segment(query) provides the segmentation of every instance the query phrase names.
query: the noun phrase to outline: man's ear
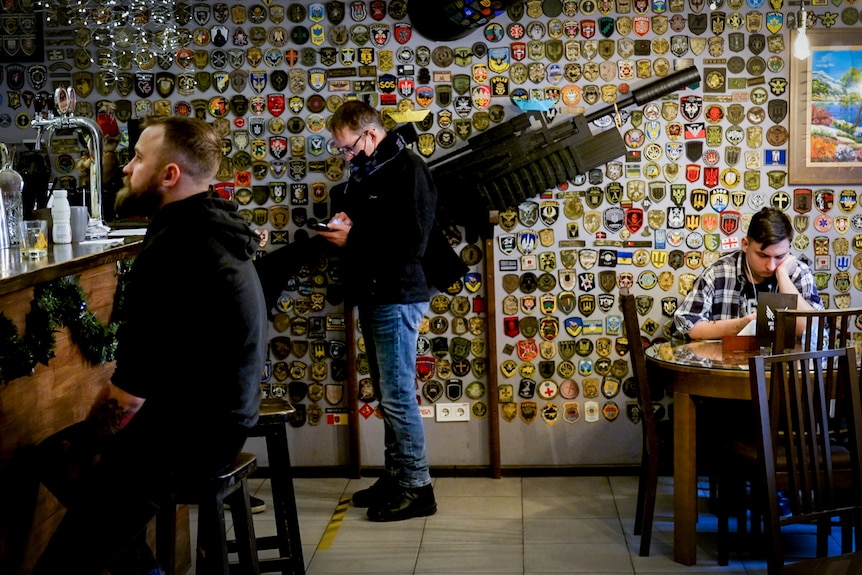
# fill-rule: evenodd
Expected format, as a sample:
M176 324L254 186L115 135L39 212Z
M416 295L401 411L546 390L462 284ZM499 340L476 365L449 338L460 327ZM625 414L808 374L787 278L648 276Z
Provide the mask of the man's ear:
M181 175L180 167L175 163L168 163L163 169L164 174L162 182L162 185L166 187L172 187L176 185Z
M379 144L381 134L385 134L385 130L381 130L378 126L368 130L368 137L371 138L376 148L377 144Z

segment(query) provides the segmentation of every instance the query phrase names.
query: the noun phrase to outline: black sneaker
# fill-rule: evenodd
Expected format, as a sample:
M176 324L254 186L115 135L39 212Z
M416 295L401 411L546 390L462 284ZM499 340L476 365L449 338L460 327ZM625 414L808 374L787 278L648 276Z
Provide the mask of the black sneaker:
M352 496L352 502L355 507L364 508L370 507L383 501L390 495L399 488L397 481L394 477L387 475L382 475L371 487L355 492Z
M433 515L438 509L431 484L417 488L402 488L395 494L378 506L371 506L367 513L369 520L379 522L398 521L418 517Z
M259 498L250 495L250 509L252 514L258 514L264 512L266 509L266 502Z
M266 502L263 500L254 496L249 496L250 504L250 509L252 514L258 514L264 512L266 509ZM230 504L225 502L224 507L226 510L230 510Z

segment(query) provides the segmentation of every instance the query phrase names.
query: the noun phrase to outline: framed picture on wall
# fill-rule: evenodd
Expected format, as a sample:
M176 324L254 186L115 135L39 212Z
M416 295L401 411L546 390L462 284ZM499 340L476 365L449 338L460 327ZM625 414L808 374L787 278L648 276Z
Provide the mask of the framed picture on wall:
M856 30L807 30L811 53L805 60L792 59L791 64L789 112L789 183L794 184L862 184L862 35ZM794 31L791 38L794 43L799 32Z

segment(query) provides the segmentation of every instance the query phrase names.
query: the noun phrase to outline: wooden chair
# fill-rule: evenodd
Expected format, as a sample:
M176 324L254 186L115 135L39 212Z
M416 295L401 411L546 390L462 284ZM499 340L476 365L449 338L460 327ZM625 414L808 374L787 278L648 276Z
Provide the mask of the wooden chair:
M775 351L794 351L778 343L789 341L788 333L794 333L794 341L797 321L804 322L806 338L801 343L801 349L806 352L812 349L812 342L815 342L813 350L842 348L852 344L850 329L858 315L862 314L862 308L850 308L841 310L837 309L823 310L777 310L775 333Z
M649 385L644 348L641 342L639 322L636 307L635 298L626 287L620 290L620 299L634 376L637 381L639 394L638 399L641 412L641 420L643 431L643 440L641 466L638 488L637 505L634 529L634 534L641 536L639 556L649 556L657 489L659 457L659 438L655 416L652 405L652 397Z
M795 335L797 321L805 324L805 335L798 347L804 351L827 349L836 349L854 345L850 330L855 324L857 316L862 315L862 308L849 308L841 310L781 310L777 311L774 350L782 350L778 342L797 341L795 337L791 338L789 334ZM841 432L841 420L846 417L842 407L844 399L837 389L834 364L829 364L827 370L825 383L829 400L828 411L833 435ZM781 351L795 351L795 345L793 349Z
M857 316L862 314L862 308L850 308L841 310L777 310L773 349L784 352L838 349L853 345L850 330ZM737 439L728 443L726 447L734 464L742 461L744 465L732 466L724 465L720 481L728 495L727 500L737 502L737 534L745 534L747 530L746 521L747 506L740 502L745 498L747 481L751 479L756 463L756 449L753 441ZM847 441L844 422L847 417L843 388L838 385L837 362L826 362L824 370L824 386L828 400L829 433L832 437L833 464L839 471L840 483L846 483L846 472L849 466L848 454L843 448ZM726 505L719 508L717 549L719 564L726 565L728 557L728 509ZM760 535L760 522L757 509L752 507L751 536L755 539ZM805 325L805 336L801 341L795 336L797 320ZM760 500L759 496L751 495L751 500ZM792 348L787 347L790 341L796 342ZM752 492L756 492L757 486L751 485Z
M759 482L764 496L764 522L767 550L768 575L808 575L822 573L837 575L862 572L862 553L854 551L853 532L857 551L862 540L862 407L855 349L846 348L754 357L750 359L752 401L756 411ZM847 392L849 411L849 489L837 489L832 444L830 440L824 365L838 363L837 381ZM782 545L781 529L784 525L811 523L817 524L817 557L785 565L785 555ZM840 518L841 555L826 558L829 532L835 517ZM790 500L792 515L780 517L778 501L779 491Z

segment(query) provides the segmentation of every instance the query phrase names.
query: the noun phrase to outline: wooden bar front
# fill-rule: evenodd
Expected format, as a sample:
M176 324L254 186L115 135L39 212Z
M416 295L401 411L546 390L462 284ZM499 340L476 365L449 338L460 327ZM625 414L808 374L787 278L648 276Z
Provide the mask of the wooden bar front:
M114 369L113 362L102 365L93 365L87 361L71 338L68 327L56 332L55 356L47 366L38 363L32 375L0 384L0 573L12 575L28 574L63 515L63 507L39 482L34 472L33 451L38 443L55 432L84 418L96 394L109 379ZM0 280L0 310L17 326L19 337L24 335L25 318L30 309L35 285L67 275L78 275L90 311L102 322L109 322L118 279L116 262L137 253L139 241L127 241L125 245L57 262L51 261L35 272L15 273ZM177 546L181 556L178 561L180 574L190 565L189 544ZM188 526L184 530L187 544Z

